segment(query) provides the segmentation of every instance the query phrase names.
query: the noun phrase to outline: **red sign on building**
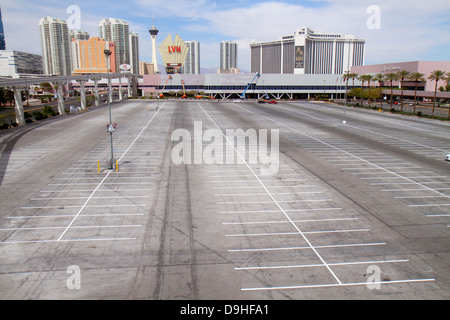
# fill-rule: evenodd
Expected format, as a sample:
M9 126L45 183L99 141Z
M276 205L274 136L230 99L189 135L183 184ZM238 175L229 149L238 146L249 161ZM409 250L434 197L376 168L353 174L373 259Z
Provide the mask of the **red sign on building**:
M181 53L181 46L168 46L168 52L171 53Z

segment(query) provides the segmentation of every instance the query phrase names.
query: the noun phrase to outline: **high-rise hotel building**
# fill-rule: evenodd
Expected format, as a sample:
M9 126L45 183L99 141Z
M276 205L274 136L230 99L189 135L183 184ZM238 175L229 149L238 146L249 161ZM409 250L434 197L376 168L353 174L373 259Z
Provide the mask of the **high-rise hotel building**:
M184 66L184 73L187 74L200 74L200 44L199 42L194 40L195 41L185 41L185 43L188 47L189 49Z
M295 30L293 35L283 37L276 41L251 43L251 72L256 73L289 74L343 74L350 71L352 66L360 66L364 64L364 53L365 39L356 38L354 35L344 35L333 33L328 33L316 32L306 27Z
M130 58L130 60L129 64L131 65L131 73L138 74L139 74L139 37L137 33L132 31L129 35Z
M232 41L222 41L220 44L220 70L224 70L237 69L238 67L238 54L237 43Z
M69 30L69 34L71 41L72 39L79 40L88 40L90 39L90 35L88 32L76 29L72 29L74 30Z
M114 42L101 39L97 37L93 37L88 40L79 40L73 39L71 44L73 65L73 75L84 74L89 74L113 72L114 73L118 72L116 68L116 59ZM104 52L106 50L110 50L112 54L109 59Z
M127 22L121 19L107 18L109 19L102 19L99 24L99 37L107 41L112 41L115 43L116 53L116 70L119 70L119 66L123 64L131 64L130 51L129 26Z
M39 22L41 41L43 65L44 73L50 75L56 75L67 76L71 74L71 53L69 32L66 21L60 18L44 17Z

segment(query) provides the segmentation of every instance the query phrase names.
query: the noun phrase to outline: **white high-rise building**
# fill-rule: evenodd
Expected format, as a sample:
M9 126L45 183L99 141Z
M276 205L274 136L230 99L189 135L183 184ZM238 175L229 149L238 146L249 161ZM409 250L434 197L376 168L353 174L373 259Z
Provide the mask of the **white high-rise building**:
M200 44L199 42L194 40L195 41L185 41L185 43L188 47L189 49L184 66L184 73L187 74L200 74Z
M99 26L99 37L107 41L114 41L116 50L116 70L119 70L119 66L123 64L131 64L130 49L130 37L129 26L127 22L121 19L109 18L100 21Z
M222 41L220 44L220 70L237 69L238 67L238 60L237 43L232 41Z
M285 36L278 40L266 42L255 42L250 45L251 51L251 72L282 74L343 74L350 71L352 66L360 66L364 64L364 55L365 39L356 38L354 35L343 35L335 33L328 33L316 32L306 27L299 29L289 36Z
M139 74L139 37L137 33L133 32L132 31L129 35L130 57L131 73L138 74Z
M71 53L69 32L66 21L60 18L44 17L39 22L41 41L43 65L43 70L45 74L66 76L71 75Z
M88 32L80 30L74 29L69 31L71 41L72 39L79 40L88 40L90 39L90 35Z

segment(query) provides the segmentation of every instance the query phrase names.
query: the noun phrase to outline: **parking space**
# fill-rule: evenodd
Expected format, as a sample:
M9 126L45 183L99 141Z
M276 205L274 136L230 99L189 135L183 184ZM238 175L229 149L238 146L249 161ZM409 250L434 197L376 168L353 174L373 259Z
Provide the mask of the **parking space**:
M287 157L282 156L278 173L272 176L259 175L259 166L247 164L239 166L220 166L209 168L206 174L212 185L227 242L230 246L228 253L236 265L235 269L242 284L241 291L246 293L272 291L288 291L302 289L357 287L367 287L368 267L381 266L386 277L379 281L378 285L409 284L423 282L433 283L436 279L425 276L412 277L405 270L415 270L407 256L390 250L393 244L385 241L386 237L380 235L381 230L378 224L373 225L359 210L328 185ZM346 141L327 140L326 145L315 139L281 128L281 136L286 137L306 150L333 163L338 169L364 178L376 174L384 174L386 170L381 164L395 162L393 158ZM212 127L235 128L236 122L226 121L212 105L199 105L211 121ZM270 129L273 125L262 116L258 121L262 127ZM244 106L255 118L260 115ZM400 173L412 169L402 167ZM262 278L266 286L261 286ZM358 152L355 156L349 152ZM371 161L378 161L373 166ZM370 296L367 290L364 295Z
M143 226L143 218L147 213L152 200L153 181L158 178L163 146L155 139L145 139L146 130L154 118L136 123L136 127L118 133L115 138L114 153L117 158L119 170L106 170L106 161L110 153L110 145L108 140L102 143L65 169L31 199L20 207L18 212L8 216L8 226L0 229L3 239L2 244L50 242L135 240ZM63 141L57 140L55 146Z
M364 124L384 116L362 113L360 122L354 120L360 116L349 111L346 126L342 122L342 110L313 104L280 104L189 102L168 101L157 110L155 103L127 102L114 109L119 125L114 134L113 149L118 168L108 169L106 163L110 156L110 141L103 124L106 112L81 115L84 121L76 141L71 136L78 124L67 120L37 129L36 134L26 134L11 149L1 190L5 200L0 217L0 280L3 284L0 296L24 299L74 298L86 299L320 299L447 298L449 290L448 247L450 207L450 178L438 158L446 143L439 138L442 126L433 131L430 122L418 123L415 134L396 132L408 128L408 123L389 117L382 124L386 129ZM261 140L245 139L246 129L265 130L279 130L279 149L265 148L265 163L260 158ZM75 264L81 269L82 289L67 290L67 268ZM179 128L191 151L183 148L184 163L175 163L173 150L180 151L181 141L171 136ZM205 164L208 153L216 157L233 155L233 162ZM227 137L227 128L233 131L244 145L236 146ZM213 134L215 143L222 139L223 155L209 144L213 140L204 133ZM44 142L54 136L54 144ZM23 162L35 152L37 157ZM48 152L59 156L52 159Z

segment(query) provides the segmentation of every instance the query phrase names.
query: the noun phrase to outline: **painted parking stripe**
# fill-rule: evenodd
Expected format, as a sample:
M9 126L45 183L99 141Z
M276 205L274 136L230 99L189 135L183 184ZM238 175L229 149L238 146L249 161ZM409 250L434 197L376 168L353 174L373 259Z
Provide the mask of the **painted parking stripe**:
M322 265L324 264L308 264L304 265L293 265L267 266L245 267L236 267L235 270L254 270L275 269L279 269L302 268L325 267ZM348 262L334 263L328 263L328 265L333 266L345 266L350 265L373 264L394 263L405 262L409 262L409 260L407 259L401 259L397 260L389 260L367 261Z
M230 249L227 251L232 252L251 252L256 251L254 252L263 251L294 250L299 250L310 249L310 247L302 246L304 247L286 247L264 248L257 248L235 249ZM377 246L382 246L387 244L384 242L379 242L377 243L367 243L345 244L323 245L314 246L316 247L314 248L320 249L337 248L354 247Z

